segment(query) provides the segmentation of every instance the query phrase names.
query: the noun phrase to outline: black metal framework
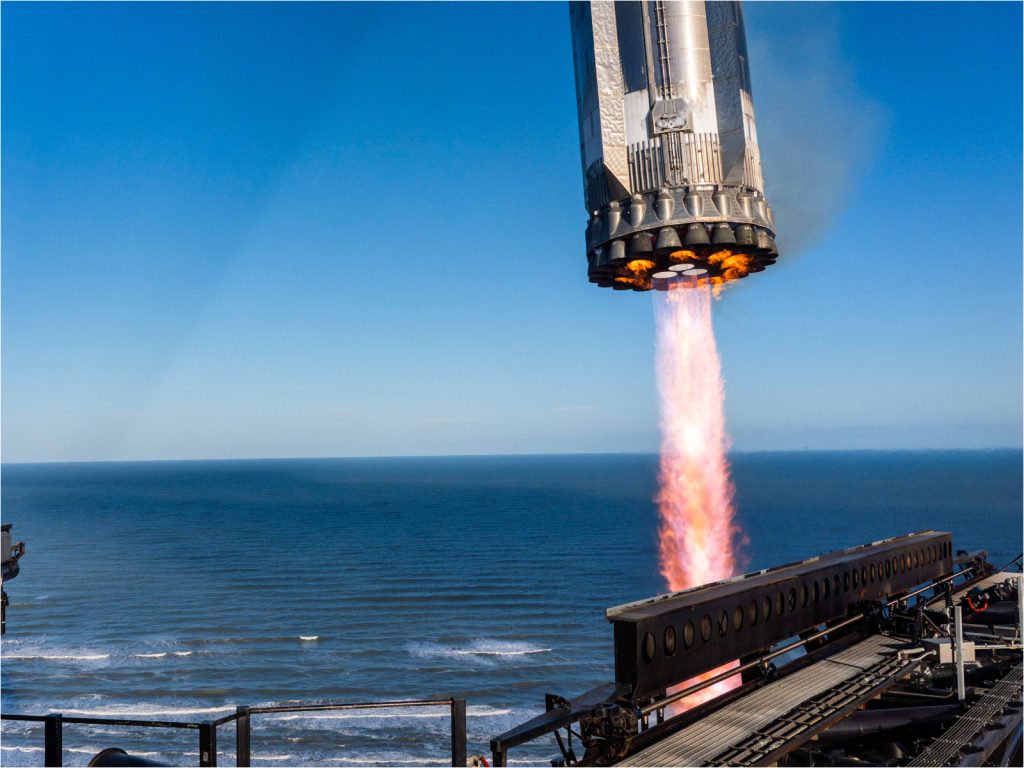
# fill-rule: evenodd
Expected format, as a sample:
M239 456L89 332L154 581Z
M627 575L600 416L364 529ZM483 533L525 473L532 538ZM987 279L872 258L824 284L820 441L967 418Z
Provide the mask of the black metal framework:
M352 703L303 704L279 706L238 706L236 712L215 720L199 722L165 721L112 718L82 717L68 717L58 713L43 715L0 714L0 720L39 722L44 724L44 766L62 766L63 754L63 729L65 725L75 724L192 730L197 731L199 740L199 766L217 766L217 728L231 722L235 723L237 745L236 750L236 766L249 767L251 758L251 717L260 714L349 710L447 706L450 710L451 757L453 766L465 766L467 758L466 717L466 699L451 698Z
M586 764L609 764L629 754L639 739L670 731L706 707L720 706L769 681L776 672L772 660L805 646L808 657L783 665L784 674L802 667L807 661L887 627L892 630L897 617L920 610L933 600L944 599L951 605L953 592L968 588L972 581L994 571L982 553L957 553L954 559L950 534L927 531L885 540L754 573L731 580L609 609L607 618L630 625L638 676L642 671L645 634L659 628L651 654L680 658L687 645L685 629L675 631L675 648L669 656L663 628L654 624L679 610L704 606L703 598L714 597L720 611L754 603L758 609L771 611L778 638L750 653L737 652L741 638L748 616L741 615L738 627L726 622L724 635L719 633L721 625L713 622L708 642L696 633L692 647L707 643L713 662L691 674L682 664L669 684L683 683L696 675L736 660L740 663L666 695L665 686L643 696L619 679L569 700L548 694L544 713L490 740L494 766L505 766L511 749L553 732L566 765L578 764L572 737L579 738ZM687 714L667 716L667 706L725 679L743 674L742 686ZM800 630L791 628L808 620L803 608L815 606L815 584L820 613L810 612L812 623L824 615L831 616ZM731 623L736 614L728 611L725 618ZM794 614L791 625L786 622L788 612ZM772 598L766 609L765 597Z
M929 531L898 537L739 577L731 580L609 609L607 615L614 627L616 687L635 702L663 694L668 687L718 667L727 661L756 655L783 640L845 617L861 604L883 600L953 571L952 535Z

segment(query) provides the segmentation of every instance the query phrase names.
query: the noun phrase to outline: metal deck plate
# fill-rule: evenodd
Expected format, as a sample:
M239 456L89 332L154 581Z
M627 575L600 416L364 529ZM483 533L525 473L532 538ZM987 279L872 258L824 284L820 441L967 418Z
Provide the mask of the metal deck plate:
M688 766L713 764L746 765L760 764L768 757L804 742L842 711L876 691L916 665L918 661L899 659L896 652L907 647L906 643L882 636L873 636L749 694L617 764L621 766Z

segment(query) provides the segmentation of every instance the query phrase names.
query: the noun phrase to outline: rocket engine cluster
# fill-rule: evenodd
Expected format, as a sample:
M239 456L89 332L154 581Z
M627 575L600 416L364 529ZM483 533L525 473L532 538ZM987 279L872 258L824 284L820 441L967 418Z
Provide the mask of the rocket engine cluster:
M721 284L764 269L778 258L772 212L764 195L742 12L739 2L705 2L701 0L622 2L571 2L570 8L585 200L590 217L586 232L588 278L599 286L622 290L666 289L679 285Z

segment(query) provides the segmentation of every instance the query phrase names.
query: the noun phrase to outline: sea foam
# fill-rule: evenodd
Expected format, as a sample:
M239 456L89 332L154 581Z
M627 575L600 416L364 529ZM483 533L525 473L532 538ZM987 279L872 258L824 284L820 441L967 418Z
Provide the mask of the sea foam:
M426 642L411 643L406 646L408 651L412 656L428 658L454 658L467 657L484 661L509 657L521 657L552 652L552 648L536 646L528 643L485 639L478 639L465 646L455 646Z
M4 653L2 656L3 660L36 660L59 661L86 661L101 660L110 658L110 654L100 653L86 653L80 654L58 653L36 653L14 654Z

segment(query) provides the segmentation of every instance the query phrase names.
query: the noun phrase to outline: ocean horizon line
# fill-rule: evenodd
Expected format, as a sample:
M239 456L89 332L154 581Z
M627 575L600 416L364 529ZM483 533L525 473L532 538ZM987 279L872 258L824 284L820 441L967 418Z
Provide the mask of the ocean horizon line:
M409 454L375 454L353 455L221 457L109 459L26 460L0 461L0 467L33 466L158 464L231 463L335 461L434 459L481 459L566 457L635 456L658 457L659 451L567 451L563 452L524 452ZM807 448L753 449L729 450L728 456L796 454L929 454L952 453L976 454L997 453L1024 453L1024 446L993 446L962 448L951 447L933 448Z

